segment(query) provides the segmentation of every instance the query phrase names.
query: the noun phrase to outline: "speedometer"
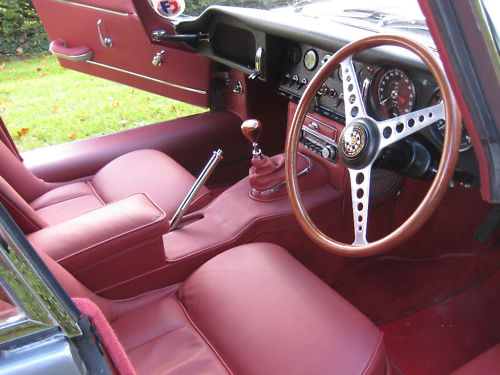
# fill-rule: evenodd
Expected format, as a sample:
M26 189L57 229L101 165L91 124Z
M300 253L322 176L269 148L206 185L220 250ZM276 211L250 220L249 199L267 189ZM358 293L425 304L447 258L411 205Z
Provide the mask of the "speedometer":
M375 108L382 119L386 119L399 116L411 112L414 108L416 96L415 87L410 77L402 70L394 68L380 70L376 75L374 83L375 92L373 92Z

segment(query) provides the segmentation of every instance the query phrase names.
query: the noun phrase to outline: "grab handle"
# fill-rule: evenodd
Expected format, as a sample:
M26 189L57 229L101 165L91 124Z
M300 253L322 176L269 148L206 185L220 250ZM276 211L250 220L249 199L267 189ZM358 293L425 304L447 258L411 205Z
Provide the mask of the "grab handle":
M58 57L72 61L84 62L92 59L93 55L93 51L89 46L85 45L80 46L71 48L67 47L65 41L60 38L54 40L50 43L49 50L52 54Z

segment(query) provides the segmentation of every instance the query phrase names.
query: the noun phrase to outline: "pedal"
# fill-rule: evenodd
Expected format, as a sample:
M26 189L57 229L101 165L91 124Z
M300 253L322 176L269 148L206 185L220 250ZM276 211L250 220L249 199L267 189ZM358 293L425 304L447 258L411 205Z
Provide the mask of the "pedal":
M479 227L474 234L474 238L479 242L484 244L484 243L488 242L498 229L500 226L500 206L494 206L491 210L486 217L482 222Z

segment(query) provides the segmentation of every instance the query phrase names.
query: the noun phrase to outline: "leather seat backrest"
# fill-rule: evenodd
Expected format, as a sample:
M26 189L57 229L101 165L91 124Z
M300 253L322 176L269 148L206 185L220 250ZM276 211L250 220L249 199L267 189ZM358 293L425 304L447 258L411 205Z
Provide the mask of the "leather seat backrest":
M0 200L23 231L27 233L40 229L48 225L44 219L28 204L43 194L50 189L50 184L32 174L25 166L11 151L3 142L0 142Z
M25 166L7 147L3 142L0 142L0 175L26 202L30 202L42 195L50 189L50 184L32 174Z
M30 233L48 226L48 223L20 196L4 178L0 176L0 201L23 231L25 233Z

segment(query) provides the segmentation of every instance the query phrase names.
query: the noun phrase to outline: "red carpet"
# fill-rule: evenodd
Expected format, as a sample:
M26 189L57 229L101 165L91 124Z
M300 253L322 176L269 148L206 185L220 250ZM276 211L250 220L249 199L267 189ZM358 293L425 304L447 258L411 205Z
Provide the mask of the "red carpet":
M396 366L406 375L445 375L467 362L482 352L500 342L500 272L496 272L491 278L465 291L431 307L402 319L380 326L385 334L385 342L389 356ZM456 273L455 278L460 279L463 275Z

